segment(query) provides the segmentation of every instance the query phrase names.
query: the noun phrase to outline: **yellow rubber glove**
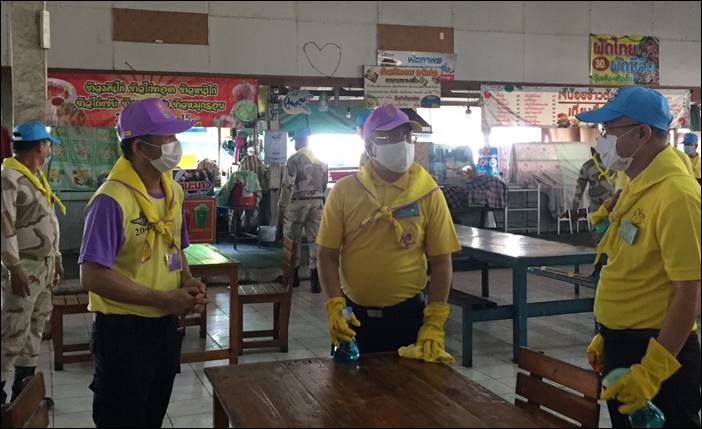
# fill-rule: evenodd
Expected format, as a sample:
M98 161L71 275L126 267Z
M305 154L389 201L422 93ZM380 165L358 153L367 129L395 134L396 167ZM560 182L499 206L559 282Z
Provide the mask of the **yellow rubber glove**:
M600 334L596 334L592 339L586 350L586 354L588 362L594 371L598 373L601 373L604 367L603 363L603 359L604 339Z
M654 398L660 389L661 384L675 373L681 366L675 357L655 339L651 338L645 355L640 364L631 365L629 372L622 376L614 383L606 388L601 395L601 399L608 400L615 398L623 404L618 409L621 414L628 414L641 407L647 402Z
M450 364L454 363L455 359L445 350L443 327L448 317L450 308L448 304L435 302L426 306L424 310L424 315L423 324L418 333L416 343L408 346L402 347L398 350L399 355L405 358L422 360L434 363L440 362Z
M346 307L346 302L344 297L337 297L327 300L325 304L328 318L328 323L329 335L334 345L338 347L340 341L349 341L357 334L349 326L349 325L342 313L342 309ZM355 315L351 312L351 324L357 327L361 325Z

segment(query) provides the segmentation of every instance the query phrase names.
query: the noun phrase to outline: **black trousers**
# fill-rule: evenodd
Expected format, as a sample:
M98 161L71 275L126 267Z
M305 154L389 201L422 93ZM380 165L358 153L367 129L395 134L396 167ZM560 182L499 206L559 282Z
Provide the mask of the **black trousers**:
M90 346L94 361L94 376L90 388L94 392L93 409L93 420L98 428L109 427L160 428L167 410L175 376L180 370L180 356L183 334L178 328L178 320L174 315L160 318L148 318L136 316L105 315L97 312L93 328Z
M665 428L700 428L700 421L698 414L700 407L700 344L696 333L691 333L677 358L682 366L674 375L663 383L657 395L651 401L663 411L666 420ZM600 330L604 340L604 375L616 368L627 368L634 364L640 363L647 350L649 339L658 335L658 331L652 330L611 330L601 326ZM622 404L614 399L607 402L613 428L630 428L631 426L626 415L619 413L617 408Z
M352 327L357 333L356 339L360 353L393 352L403 346L407 346L416 342L418 332L423 322L424 296L420 293L415 297L394 306L379 309L359 306L347 298L347 302L353 308L353 312L361 323L361 327Z

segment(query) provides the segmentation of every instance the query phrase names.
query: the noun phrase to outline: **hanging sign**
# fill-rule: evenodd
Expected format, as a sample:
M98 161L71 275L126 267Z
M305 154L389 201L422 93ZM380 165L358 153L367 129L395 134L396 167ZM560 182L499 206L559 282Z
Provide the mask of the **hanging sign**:
M443 53L429 52L395 51L387 50L378 50L377 65L382 66L434 67L439 67L441 70L440 80L454 80L456 67L456 55Z
M374 66L364 66L364 96L367 107L373 107L381 104L390 103L394 104L401 108L440 107L441 87L440 75L442 71L437 67L396 67Z
M586 125L577 120L576 114L599 108L616 95L617 88L571 87L526 87L507 85L482 85L481 92L483 107L483 122L486 127L505 126L558 127L563 128ZM686 90L661 89L657 90L667 98L673 117L672 128L689 126L690 114L690 92Z
M51 111L48 126L115 127L118 114L132 101L148 98L162 98L180 119L194 120L197 126L208 126L238 128L257 119L257 80L251 79L212 77L194 77L170 75L114 74L51 71L48 75L48 94L51 105Z
M616 36L604 34L590 34L591 49L590 62L590 83L601 85L659 85L659 40L652 36Z

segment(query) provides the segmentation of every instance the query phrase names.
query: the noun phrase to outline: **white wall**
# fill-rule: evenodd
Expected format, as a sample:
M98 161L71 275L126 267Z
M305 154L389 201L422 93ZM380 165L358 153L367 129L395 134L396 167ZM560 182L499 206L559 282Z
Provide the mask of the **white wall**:
M52 48L49 53L49 67L126 70L125 60L138 70L274 75L320 75L309 64L302 49L305 42L312 41L322 47L327 43L339 44L342 55L336 77L361 77L362 64L374 64L376 52L376 27L377 23L455 27L455 51L458 57L457 80L475 80L587 84L589 71L589 33L652 35L661 38L660 69L662 85L701 86L700 1L665 2L454 2L446 1L430 2L315 2L311 1L247 2L194 1L178 2L100 2L48 1L52 19ZM209 46L128 43L112 41L111 7L209 13ZM338 58L337 47L327 46L320 54L313 46L308 50L322 72L329 73L335 68ZM9 30L7 2L2 2L2 65L8 65Z

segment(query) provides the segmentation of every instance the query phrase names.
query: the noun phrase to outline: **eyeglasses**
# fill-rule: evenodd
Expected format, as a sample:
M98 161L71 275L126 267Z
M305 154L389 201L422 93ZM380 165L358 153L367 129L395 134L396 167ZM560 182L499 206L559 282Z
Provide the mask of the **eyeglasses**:
M617 126L606 126L602 125L600 129L600 134L603 138L607 136L609 131L614 129L618 129L629 128L639 126L643 124L635 123L637 124L632 124Z
M412 134L411 131L403 129L395 129L397 130L383 131L383 135L378 135L374 133L369 139L374 143L380 145L393 144L403 142L411 143L412 144L416 143L417 137Z

